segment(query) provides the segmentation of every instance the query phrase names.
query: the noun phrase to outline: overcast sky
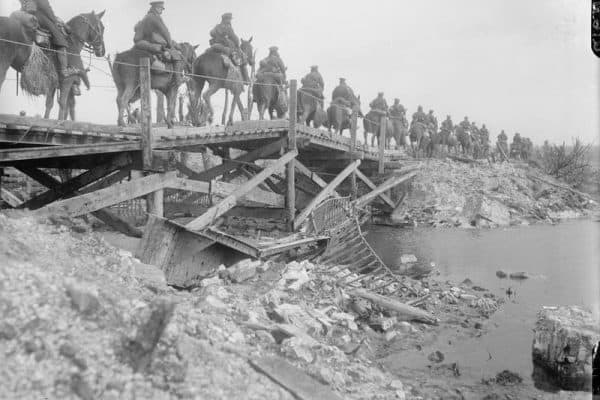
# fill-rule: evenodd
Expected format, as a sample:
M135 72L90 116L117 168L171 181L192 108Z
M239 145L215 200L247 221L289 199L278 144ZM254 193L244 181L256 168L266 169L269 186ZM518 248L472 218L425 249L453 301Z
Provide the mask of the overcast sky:
M201 1L169 0L163 17L176 41L187 41L207 47L209 30L218 22L222 13L229 11L234 14L234 28L240 37L253 36L259 59L265 57L269 46L277 45L288 68L288 77L300 79L312 64L318 64L325 79L328 98L341 75L361 95L364 112L378 91L384 91L389 104L396 96L413 113L420 103L426 110L433 109L440 121L450 114L456 123L466 115L479 124L486 123L494 137L503 129L510 135L517 131L540 144L546 138L556 143L576 136L598 143L599 129L599 62L590 50L589 27L590 2L579 0L400 0L358 2L331 0L275 1L205 0ZM52 4L57 14L65 20L83 12L107 10L104 21L106 27L105 42L111 56L132 46L133 26L148 10L147 1L115 0L53 0ZM92 60L91 84L110 87L97 87L79 97L78 118L89 122L112 123L116 121L115 89L105 61ZM17 113L25 109L29 115L43 112L44 100L15 95L15 72L10 70L0 97L1 112ZM6 15L20 6L18 0L0 0L1 14ZM218 97L215 102L220 108L223 102Z

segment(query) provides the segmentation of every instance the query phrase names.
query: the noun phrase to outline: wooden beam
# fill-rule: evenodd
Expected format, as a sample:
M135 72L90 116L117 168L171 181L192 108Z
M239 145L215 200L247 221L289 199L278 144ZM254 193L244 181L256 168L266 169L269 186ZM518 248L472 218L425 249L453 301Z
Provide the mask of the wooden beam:
M68 181L57 186L51 188L47 191L23 203L19 208L27 208L33 210L37 209L58 199L69 195L85 186L106 176L120 169L132 164L133 160L128 154L123 154L117 156L108 163L87 171Z
M147 205L147 209L148 213L160 217L164 217L164 192L162 188L151 193L146 196Z
M186 225L186 228L193 230L200 230L204 229L214 222L219 217L236 205L237 199L251 191L253 189L264 180L297 156L298 152L296 150L289 152L267 167L253 178L240 186L237 191L224 199L219 203L208 210L201 216Z
M190 179L205 181L209 181L240 166L240 163L249 163L254 161L271 155L280 151L282 147L286 144L287 138L283 138L260 148L245 154L233 160L226 160L221 164L201 173L190 175Z
M370 179L359 170L357 169L355 172L356 176L368 186L371 190L375 190L377 187ZM387 204L394 209L396 205L389 196L383 193L382 194L378 196Z
M180 178L177 178L167 183L165 187L173 189L208 194L222 198L230 196L240 189L241 185L218 181L214 181L211 183ZM238 204L248 205L249 203L261 205L266 205L275 208L283 208L284 204L283 196L279 194L255 188L238 199Z
M142 237L142 231L130 224L115 214L108 210L98 210L91 213L96 217L109 226L118 231L127 235L135 237ZM30 167L15 167L35 180L48 188L58 187L62 184L53 177L38 169ZM103 184L107 184L111 182L109 177L104 180L95 183L84 189L81 193L77 192L77 194L81 194L100 188Z
M143 168L148 171L152 165L152 122L151 99L151 86L150 63L150 59L147 57L140 59L141 63L139 73L140 80L141 122L141 150L142 152Z
M296 211L296 200L295 177L295 159L293 159L286 165L286 176L287 184L286 199L288 223L288 227L290 231L293 231L293 223ZM296 140L297 105L297 80L293 79L290 81L289 112L288 110L289 118L288 140L287 147L288 151L294 151L297 149Z
M139 151L140 145L138 141L126 141L122 142L102 143L95 144L81 145L50 146L22 148L14 149L4 149L0 150L0 162L8 162L29 160L50 158L67 157L95 154L125 152L134 151Z
M131 170L132 169L128 166L107 176L104 178L85 187L79 191L79 194L83 194L91 192L102 189L111 185L119 183L124 179L129 177Z
M8 129L14 129L19 126L34 130L42 130L48 133L52 133L57 132L61 133L68 132L78 132L79 136L84 133L102 134L106 136L117 135L126 135L122 130L126 129L115 125L103 125L77 121L60 120L56 120L33 117L25 117L8 114L0 114L0 124L7 126Z
M383 193L402 183L407 181L413 178L418 173L415 171L405 175L394 176L387 180L382 184L374 190L356 200L355 202L357 206L364 206L368 204Z
M354 157L356 147L357 135L357 128L358 110L353 110L351 118L351 126L350 131L351 135L350 154ZM358 191L357 180L356 181L357 176L357 172L361 172L357 169L351 174L351 191L352 199L356 199Z
M17 208L18 206L22 204L22 200L8 190L4 188L0 188L0 198L7 204L11 207L13 208Z
M379 174L383 174L385 171L385 148L387 129L387 125L388 121L386 116L382 116L380 120L380 124L379 147L379 161L378 170Z
M294 221L294 229L297 230L315 208L324 200L331 195L335 188L347 177L361 164L361 160L357 160L349 165L326 186L308 205L296 218Z
M316 184L320 187L323 188L327 187L327 182L322 179L318 174L312 171L298 160L295 161L295 167L298 171L306 176L310 179ZM341 196L335 191L333 191L332 194L336 198Z
M90 193L64 200L53 203L37 211L41 213L47 212L66 213L72 216L79 216L117 204L132 199L143 196L154 191L164 188L170 181L176 178L176 172L168 172L168 173L152 175L125 183L113 186Z

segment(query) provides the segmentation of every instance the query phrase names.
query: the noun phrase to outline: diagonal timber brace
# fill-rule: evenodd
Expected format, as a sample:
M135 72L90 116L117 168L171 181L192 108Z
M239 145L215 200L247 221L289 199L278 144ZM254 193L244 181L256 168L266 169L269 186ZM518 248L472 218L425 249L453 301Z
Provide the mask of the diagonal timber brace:
M218 218L236 205L237 199L245 195L286 164L295 158L298 154L297 149L287 153L267 167L251 179L240 186L235 192L228 196L216 205L207 210L204 214L187 224L185 228L192 230L203 230L213 223Z

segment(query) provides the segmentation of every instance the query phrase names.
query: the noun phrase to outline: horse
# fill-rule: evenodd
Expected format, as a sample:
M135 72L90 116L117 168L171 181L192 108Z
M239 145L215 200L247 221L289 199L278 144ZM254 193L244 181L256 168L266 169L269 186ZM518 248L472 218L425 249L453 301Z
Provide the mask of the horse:
M468 155L471 153L472 149L472 139L470 133L459 125L456 129L456 133L457 139L461 146L463 155Z
M179 86L184 82L184 73L189 73L195 58L195 51L197 47L185 42L177 45L178 50L172 50L171 54L174 62L167 63L166 71L151 69L151 88L161 92L167 97L167 128L173 128L175 121L177 94ZM116 100L118 109L118 118L117 122L119 126L125 126L124 116L129 104L134 102L140 98L140 74L138 66L142 58L151 56L148 52L135 48L116 55L112 71L113 78L118 91Z
M67 24L71 31L68 37L69 46L67 48L69 66L83 72L83 81L89 91L90 86L89 81L85 72L80 54L84 47L93 49L95 57L103 57L106 51L103 38L104 32L104 27L101 20L104 15L105 11L97 14L93 11L91 13L85 14L81 14L71 19ZM80 75L73 75L63 80L60 84L60 88L56 87L51 88L49 92L46 96L46 106L44 118L48 118L53 107L56 90L60 89L58 100L59 106L59 120L67 119L67 115L73 120L75 120L75 96L72 89L79 80ZM56 54L53 52L54 65L57 66Z
M366 146L368 142L368 134L371 133L372 134L371 141L371 146L375 146L375 139L379 144L379 139L381 132L381 124L382 116L380 112L372 110L365 115L363 119L364 141ZM386 138L392 137L393 131L392 124L387 123L386 128ZM386 142L387 145L387 139Z
M453 132L448 132L448 134L445 139L445 144L447 149L446 149L449 154L453 152L458 155L459 149L459 144L458 140L456 136Z
M399 148L400 146L405 147L406 145L406 137L408 133L408 130L404 120L398 117L390 118L391 123L392 127L392 135L396 143L396 148ZM388 136L388 142L392 138ZM388 145L389 148L389 142Z
M409 135L410 143L414 158L416 157L418 152L421 147L421 142L424 137L428 134L428 130L426 125L424 123L412 121L409 131Z
M297 109L298 119L300 122L310 126L310 123L315 121L315 113L323 111L323 100L319 98L316 89L303 87L298 90L297 97Z
M39 27L36 17L20 12L20 18L12 17L0 17L0 38L12 41L10 42L0 41L0 90L4 81L8 68L12 66L16 71L24 73L23 79L35 80L35 77L27 77L26 65L32 54L36 31ZM101 20L106 12L97 13L93 12L77 15L67 23L71 31L67 38L69 43L67 50L68 56L68 65L83 72L83 65L80 54L84 47L92 48L95 55L102 58L105 54L104 35L104 27ZM54 103L54 97L56 90L60 88L59 105L59 119L64 120L70 114L71 118L75 120L75 99L72 92L73 84L79 81L81 75L72 75L60 82L55 79L48 79L49 85L44 93L30 93L34 95L46 94L45 114L44 118L48 118ZM55 51L48 50L49 67L53 76L58 76L57 60ZM83 73L84 82L89 90L89 82L85 73Z
M347 105L345 101L338 99L334 100L328 108L327 111L328 129L330 133L333 127L335 133L343 135L343 131L346 129L351 129L352 119L352 113L356 112L360 115L360 95L354 98L349 107Z
M314 128L318 128L323 127L330 129L330 123L328 119L328 113L320 107L318 107L315 111L312 117L312 123Z
M211 124L213 120L214 112L210 99L218 90L223 89L231 91L233 96L228 123L232 124L236 105L239 110L243 121L249 117L244 109L241 99L241 94L244 90L244 83L249 81L247 69L248 65L252 66L256 63L251 38L248 40L241 39L240 49L242 53L242 61L238 71L231 61L227 67L222 54L210 48L194 60L193 67L192 84L193 88L194 98L193 102L197 106L201 95L206 105L206 114L205 119ZM208 88L206 92L202 93L206 82L208 82ZM200 121L195 121L194 124L198 125Z
M265 110L268 110L270 119L274 119L273 111L277 113L277 118L281 119L285 117L288 106L288 99L287 92L283 85L279 85L277 77L272 73L260 73L257 77L257 79L252 88L253 98L253 102L257 103L257 106L260 120L264 120L264 116Z

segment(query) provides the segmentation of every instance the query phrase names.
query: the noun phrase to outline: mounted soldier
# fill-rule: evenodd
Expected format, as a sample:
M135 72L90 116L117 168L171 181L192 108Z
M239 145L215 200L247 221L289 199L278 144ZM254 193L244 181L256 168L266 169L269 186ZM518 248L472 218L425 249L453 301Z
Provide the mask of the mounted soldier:
M449 151L448 147L449 141L450 136L454 130L454 125L450 115L447 115L447 118L442 122L440 131L441 135L441 142L443 146L446 146L446 151Z
M78 73L76 69L69 67L67 51L68 43L67 36L69 33L69 27L59 18L55 14L48 0L20 0L22 7L22 11L26 12L36 17L40 27L50 33L52 38L52 44L56 52L58 64L58 72L62 79Z
M319 98L324 99L323 93L324 89L324 82L323 78L318 69L318 66L312 65L310 72L306 76L301 79L302 89Z
M332 102L338 102L348 107L353 106L356 102L356 97L352 89L346 82L346 78L339 78L339 83L337 87L333 90L332 95Z
M380 115L383 116L387 115L389 108L387 102L384 97L384 93L383 92L379 92L377 97L369 104L371 111L375 112Z
M269 48L269 55L265 59L261 60L259 64L259 68L257 72L257 80L261 74L266 74L264 73L274 74L273 76L279 84L284 84L286 81L286 72L287 68L283 62L280 56L278 51L278 47L274 46Z
M315 114L321 113L325 112L323 104L324 94L323 96L324 86L324 81L322 76L318 70L318 66L313 65L310 72L301 79L302 86L298 92L298 113L300 121L308 125L315 119Z
M209 41L211 48L217 52L226 55L237 67L243 63L243 53L240 49L240 40L234 31L231 23L233 16L229 12L222 15L221 22L214 27L210 32L211 39Z
M522 139L520 134L519 133L515 133L511 144L510 147L510 156L514 158L520 159L522 146Z
M406 111L405 107L401 104L399 99L395 97L394 103L389 110L389 114L392 125L393 131L393 135L395 139L397 146L405 146L406 144L405 137L408 131L408 123L406 119Z
M172 51L175 47L175 43L173 42L169 31L161 16L165 8L164 1L152 1L150 4L151 8L143 19L136 24L134 30L134 48L151 53L153 56L152 68L155 69L165 70L166 68L164 63L172 60Z
M442 122L441 127L441 132L449 134L450 133L454 130L454 125L450 115L447 115L447 118Z
M437 133L438 129L438 123L437 119L434 115L434 111L433 110L429 110L429 112L426 118L428 127L430 128L432 134L433 133Z
M417 112L413 113L412 120L411 124L420 123L422 124L427 125L427 121L428 119L427 115L423 112L423 109L421 105L419 105L418 108Z
M264 59L260 61L256 77L257 84L252 87L253 95L253 101L257 103L260 120L264 119L264 114L265 110L269 110L269 116L273 119L273 111L277 112L277 117L282 119L285 115L287 107L287 93L283 86L286 82L286 67L280 56L276 46L272 46L269 50L269 55Z
M508 158L509 154L507 153L509 152L508 145L508 138L503 129L500 134L497 137L497 141L496 145L498 150L498 152L503 153L501 159Z
M486 157L488 156L490 147L489 138L489 132L485 124L482 124L482 126L479 132L480 137L483 149L484 155Z
M463 120L459 123L459 127L464 131L466 132L470 132L471 128L471 124L469 121L468 116L465 116Z

